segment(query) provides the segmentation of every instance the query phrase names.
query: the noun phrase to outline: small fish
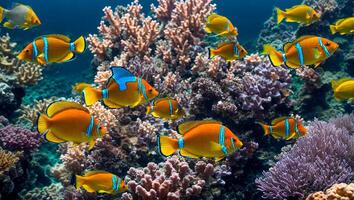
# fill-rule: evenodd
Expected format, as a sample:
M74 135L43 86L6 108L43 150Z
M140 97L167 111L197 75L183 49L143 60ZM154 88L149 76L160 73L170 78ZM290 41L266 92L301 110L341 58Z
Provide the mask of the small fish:
M14 6L11 10L4 9L3 7L0 7L0 24L4 19L8 20L4 23L4 27L11 29L15 29L16 28L20 29L27 30L35 26L41 25L41 21L31 7L26 5L16 3Z
M81 93L85 88L90 87L91 87L91 84L87 83L77 83L71 88L75 91Z
M286 11L284 11L278 8L276 8L277 14L277 22L278 24L282 22L285 17L286 21L287 22L291 22L304 23L307 25L308 25L315 21L320 19L321 15L318 13L312 8L306 5L296 5L289 9L286 9Z
M40 114L37 122L38 128L38 132L45 135L45 137L48 141L56 143L61 143L69 141L79 144L83 142L89 142L89 149L93 148L96 139L101 137L106 134L106 130L98 120L93 117L86 108L79 104L75 102L63 101L59 101L51 104L47 109L46 114Z
M137 106L143 103L149 102L159 94L157 90L150 85L147 81L141 78L136 77L130 72L126 69L122 67L111 67L112 75L108 81L105 89L97 89L90 86L85 88L84 88L83 92L86 105L91 106L96 102L102 99L104 104L110 108L119 108L128 106L133 107Z
M330 29L332 34L339 33L342 35L349 34L353 34L354 32L354 17L349 17L347 18L341 19L337 21L335 25L330 25Z
M344 100L348 100L353 101L354 99L354 79L350 78L344 78L337 80L333 80L331 83L334 94L335 97L337 101Z
M305 65L314 65L317 67L334 53L338 47L338 44L328 39L316 36L309 35L307 36L303 36L290 43L286 43L283 48L285 53L279 52L275 48L268 44L264 45L264 52L262 53L269 55L270 60L274 66L279 66L284 63L291 68L298 68Z
M165 156L169 156L173 154L178 150L179 150L180 155L192 158L199 158L201 157L214 158L218 161L231 154L242 147L243 143L239 139L231 130L221 124L221 122L210 120L204 120L202 121L192 121L183 123L178 126L178 133L182 135L182 137L178 139L174 139L167 136L160 135L158 139L158 146L161 154Z
M219 56L227 61L233 61L231 60L241 59L245 57L246 56L248 52L238 43L232 42L228 43L221 43L218 47L217 49L209 48L209 57L210 59L216 56Z
M175 120L185 115L185 111L181 108L177 101L178 100L167 98L160 98L162 99L154 100L152 101L148 107L147 105L147 109L146 113L149 114L151 113L154 117L169 120Z
M293 117L282 117L275 119L272 121L272 125L268 125L258 122L256 123L260 125L261 125L264 131L264 135L271 135L275 138L282 138L286 140L289 140L303 136L307 133L307 129L305 128L301 122Z
M82 187L88 192L93 193L91 192L105 193L112 194L124 192L128 190L128 187L122 179L111 173L103 171L88 171L82 176L76 175L76 181L75 185L76 189L80 189Z
M214 13L208 16L205 28L205 31L208 33L213 33L219 36L234 36L234 37L238 35L238 31L237 30L230 21L229 19L223 16Z
M18 59L43 65L51 63L59 63L71 61L75 58L75 53L83 53L86 47L85 39L81 35L75 42L70 42L70 38L66 36L57 34L53 34L51 35L47 35L36 38L33 42L27 45L20 53L17 57Z

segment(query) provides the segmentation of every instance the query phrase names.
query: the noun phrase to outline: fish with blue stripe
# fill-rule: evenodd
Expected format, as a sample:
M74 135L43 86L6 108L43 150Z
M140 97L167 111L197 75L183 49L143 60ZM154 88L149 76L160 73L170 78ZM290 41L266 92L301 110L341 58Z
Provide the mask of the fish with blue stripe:
M61 143L70 141L79 144L85 142L89 142L89 149L92 149L94 147L96 139L101 137L106 134L106 128L96 119L91 115L88 109L84 107L80 104L75 102L63 101L55 102L48 106L46 113L41 113L38 118L37 124L38 132L45 135L46 140L56 143Z
M154 100L147 106L146 110L146 114L151 114L156 118L161 118L165 120L175 120L185 115L185 111L183 109L179 104L177 100L169 98L163 98L155 100Z
M339 46L338 44L328 39L322 37L310 35L306 35L299 38L290 43L286 43L283 48L284 49L283 53L277 50L269 44L264 45L264 49L263 53L269 56L270 61L272 62L273 66L279 66L284 64L290 68L299 68L306 65L314 65L315 69L317 67L327 59L336 51Z
M178 151L181 156L192 158L199 158L201 157L214 158L218 161L232 154L243 146L243 144L239 138L228 128L218 121L210 120L204 120L200 121L190 121L183 123L178 126L178 133L182 136L177 139L162 135L158 136L158 146L160 153L164 156L170 156Z
M134 76L131 72L126 69L122 67L111 67L112 75L109 79L104 89L95 88L85 83L81 83L77 85L74 89L76 88L78 92L82 91L85 101L85 105L90 106L98 101L102 100L105 105L110 108L133 107L149 102L153 99L159 94L157 90L153 87L145 80L141 78Z
M93 192L110 194L114 194L124 192L128 190L128 187L123 179L119 177L114 174L104 171L88 171L82 176L76 175L75 180L75 185L76 189L84 188L87 192L93 193Z
M263 123L259 122L256 123L263 127L264 133L264 135L272 135L275 139L282 138L288 140L295 139L300 137L306 135L307 131L307 130L304 126L300 120L293 117L281 117L273 120L271 125L267 125Z
M71 39L64 35L54 34L50 34L52 35L47 35L41 36L37 38L32 42L27 45L20 53L17 57L18 59L42 65L53 63L58 63L67 62L75 59L75 53L82 53L86 50L86 46L85 37L81 36L73 42L71 42Z

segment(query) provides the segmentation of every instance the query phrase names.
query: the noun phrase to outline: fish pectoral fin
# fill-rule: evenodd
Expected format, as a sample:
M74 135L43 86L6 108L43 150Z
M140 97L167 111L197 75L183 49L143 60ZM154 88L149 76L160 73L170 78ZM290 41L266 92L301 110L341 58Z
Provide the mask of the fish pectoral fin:
M38 55L36 59L39 64L42 65L46 64L45 57L44 59L44 54L42 53L39 55Z
M96 192L96 190L90 186L85 184L82 186L86 191L91 193Z
M187 151L183 149L182 148L179 152L180 155L184 157L194 158L198 158L201 156L198 156Z
M229 31L227 30L222 32L218 34L216 35L218 36L225 36L229 34Z
M212 152L218 152L222 151L222 146L218 143L214 142L210 142L210 148Z
M297 134L294 132L295 133L291 133L291 134L286 140L288 141L294 138Z
M322 53L321 52L318 48L314 48L313 51L314 51L314 55L315 59L319 59L320 58Z
M89 150L91 150L95 145L95 141L93 138L91 141L90 139L89 146Z
M15 25L9 22L5 22L3 26L6 28L13 29L15 28Z
M45 135L45 139L51 142L58 143L62 143L67 141L61 139L54 135L54 133L50 131L48 131Z

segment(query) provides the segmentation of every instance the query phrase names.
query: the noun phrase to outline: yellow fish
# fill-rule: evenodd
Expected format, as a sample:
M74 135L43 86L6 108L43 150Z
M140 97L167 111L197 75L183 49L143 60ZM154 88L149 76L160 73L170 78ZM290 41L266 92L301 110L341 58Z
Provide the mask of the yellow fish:
M81 93L85 88L90 87L91 87L91 84L87 83L79 83L75 84L72 88L74 91Z
M26 30L31 28L35 26L41 25L41 21L31 7L26 5L16 3L14 6L11 10L4 9L3 7L0 7L0 24L6 17L7 21L7 22L4 23L4 27L11 29L19 28L22 29Z
M184 110L181 108L177 101L178 100L167 98L160 98L162 99L154 100L152 101L148 107L147 105L147 109L146 113L149 114L151 113L154 117L169 120L175 120L181 117L186 114L185 113Z
M205 31L208 33L213 33L219 36L234 36L234 37L238 35L238 31L237 30L230 21L229 19L223 16L214 13L209 16L208 16L205 28Z
M268 125L258 122L259 126L260 124L264 130L265 135L271 135L275 138L284 138L285 140L289 140L303 136L307 133L307 129L303 126L302 122L298 120L293 117L282 117L275 119L272 121L272 125Z
M106 134L106 130L98 120L93 117L86 108L76 102L60 101L51 104L47 109L46 114L40 114L38 120L38 132L45 135L45 137L48 141L56 143L61 143L69 141L73 142L77 144L84 142L89 142L89 149L93 148L96 139L101 137Z
M103 171L88 171L82 176L76 175L76 184L75 182L76 189L80 189L82 186L87 192L91 192L106 193L111 194L124 192L128 190L128 187L122 179L111 173Z
M349 100L353 101L354 99L354 79L350 78L344 78L337 80L333 80L331 83L335 98L339 101L342 100Z
M158 139L158 145L161 154L165 156L169 156L173 154L178 150L179 150L180 155L192 158L199 158L201 157L214 158L218 161L231 154L242 147L243 143L239 139L231 130L221 124L221 122L210 120L204 120L202 121L192 121L183 123L178 126L178 133L182 135L182 137L178 139L171 138L167 136L160 135Z
M45 35L37 38L31 43L26 46L20 53L17 57L18 59L43 65L51 63L58 63L70 61L75 58L75 53L83 53L86 47L85 38L81 35L75 42L70 42L70 38L66 36L57 34L53 34L51 35Z
M282 9L276 8L277 14L277 23L279 24L285 18L287 22L293 22L304 23L308 25L315 21L320 19L321 15L318 13L312 8L306 5L297 5L290 8L285 11L280 10Z
M130 72L126 69L122 67L111 67L112 75L108 81L107 85L105 89L97 89L90 86L83 89L84 96L86 105L91 106L96 102L102 99L104 104L110 108L119 108L128 106L133 107L137 106L143 103L147 103L154 98L159 94L157 90L150 85L147 81L141 78L136 77Z
M347 18L341 19L337 21L335 25L330 25L330 29L332 34L339 33L342 35L349 34L353 34L354 32L354 17L349 17Z
M309 36L303 36L290 43L286 43L284 46L284 53L277 51L275 48L268 44L264 45L264 52L262 53L269 55L270 60L274 66L279 66L284 63L291 68L298 68L305 65L314 65L317 67L334 53L338 47L338 44L330 40L321 37L308 35Z
M220 43L217 49L209 48L209 57L210 59L216 56L219 56L227 61L233 61L231 60L241 59L245 57L248 53L239 43L232 42L228 43Z

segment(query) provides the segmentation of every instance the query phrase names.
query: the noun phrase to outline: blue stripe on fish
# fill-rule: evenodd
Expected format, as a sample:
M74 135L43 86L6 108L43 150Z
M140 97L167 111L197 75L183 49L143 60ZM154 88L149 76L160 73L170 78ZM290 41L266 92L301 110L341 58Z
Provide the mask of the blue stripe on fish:
M284 63L287 62L286 54L284 53L283 52L282 57Z
M32 44L33 48L32 57L32 61L35 61L38 55L38 49L36 43L36 41L33 41Z
M298 55L298 58L301 66L305 65L304 64L304 58L302 48L300 44L298 43L296 43L296 47Z
M120 187L122 179L120 178L118 178L118 181L116 187L116 192L119 192Z
M155 111L154 110L154 105L155 101L153 100L152 99L151 104L150 109L151 107L151 112Z
M112 190L115 191L116 189L117 184L118 180L116 179L118 179L116 175L113 175L112 178Z
M174 114L173 113L173 107L170 99L168 99L169 107L170 115Z
M70 42L72 43L69 43L69 51L73 51L71 52L75 51L75 46L74 42Z
M102 97L103 99L107 99L109 97L108 93L108 89L103 89L102 92Z
M145 87L143 83L142 82L142 78L139 78L138 81L138 86L139 94L140 92L143 96L145 100L146 101L148 102L149 100L147 96Z
M331 55L327 48L323 43L320 37L318 37L318 41L320 45L325 52L327 57L329 57Z
M89 139L92 135L92 132L94 124L94 117L92 116L91 115L90 122L86 131L86 135Z
M48 41L46 36L43 36L42 39L44 44L43 51L45 62L48 63Z
M298 128L298 122L299 121L295 120L295 132L299 138L301 136Z
M236 54L237 56L241 55L239 53L238 47L237 49L237 44L236 42L233 48L234 54Z
M98 137L101 137L100 128L100 123L98 123L96 127L96 132Z
M286 131L285 135L286 133L285 138L287 139L289 137L290 131L289 119L287 117L285 120L285 133Z
M272 135L273 129L271 125L269 125L269 131L270 135Z
M181 139L178 139L178 148L181 148L179 149L184 148L184 142L183 138L179 138Z
M219 144L221 145L221 149L223 153L227 156L228 154L227 148L225 146L225 128L222 124L220 127L219 134Z
M233 148L233 150L235 150L236 152L237 149L234 143L234 139L232 137L231 139L231 144Z

